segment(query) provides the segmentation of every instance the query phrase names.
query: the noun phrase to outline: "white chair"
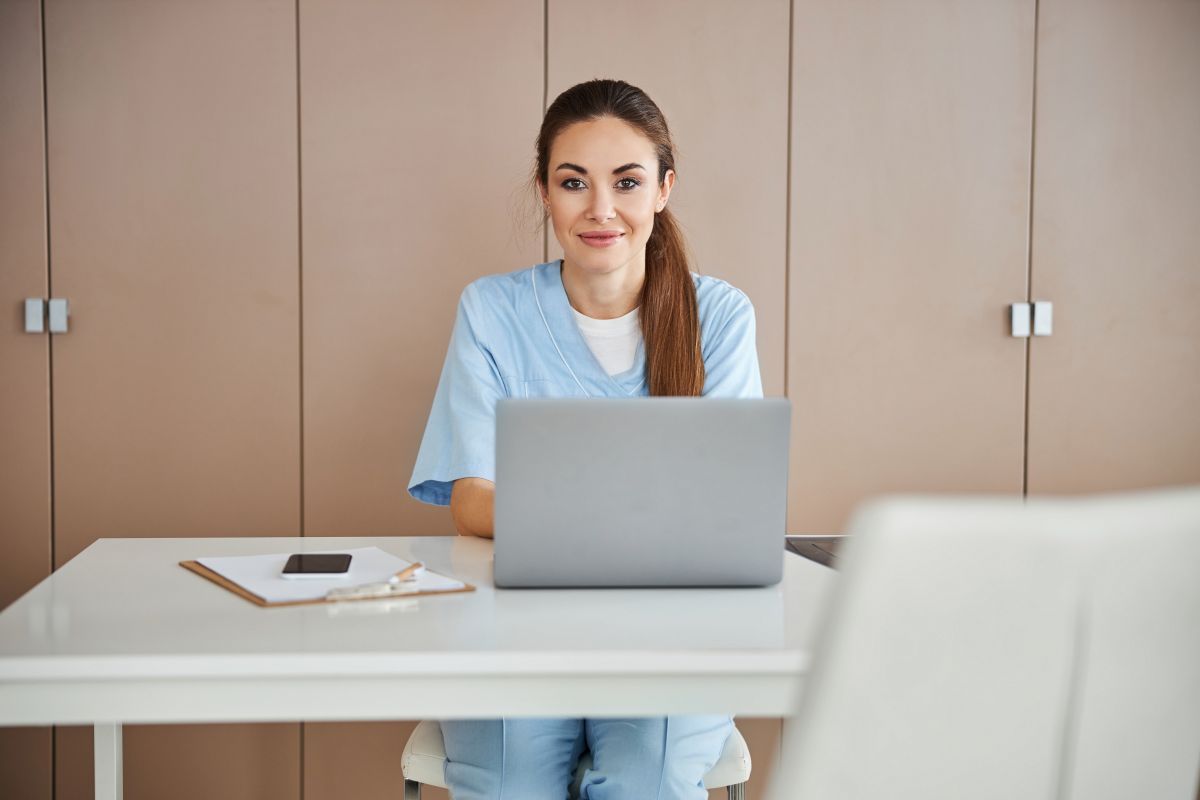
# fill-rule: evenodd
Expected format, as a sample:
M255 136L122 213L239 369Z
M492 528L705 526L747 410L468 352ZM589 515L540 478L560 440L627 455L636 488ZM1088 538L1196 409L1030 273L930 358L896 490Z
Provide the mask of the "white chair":
M1060 800L1195 800L1200 766L1200 489L1189 489L1069 500L899 499L873 504L855 516L841 561L842 575L795 719L785 726L780 766L772 779L770 797L779 800L903 800L1049 798Z
M434 721L421 721L405 745L402 758L402 770L404 777L404 800L420 800L422 785L446 788L444 777L445 755L442 733L439 724ZM735 727L727 741L718 763L705 775L704 782L706 789L727 788L729 800L743 800L746 782L751 774L751 758L744 739ZM585 752L576 771L570 797L577 798L584 771L591 766L591 755Z

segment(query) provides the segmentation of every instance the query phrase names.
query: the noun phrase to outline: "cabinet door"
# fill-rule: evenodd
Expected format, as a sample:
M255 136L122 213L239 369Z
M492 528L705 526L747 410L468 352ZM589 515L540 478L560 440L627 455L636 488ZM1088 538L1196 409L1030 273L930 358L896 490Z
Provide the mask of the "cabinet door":
M788 528L797 533L841 532L854 505L873 494L895 491L1022 493L1026 341L1009 337L1007 307L1026 296L1035 1L850 3L796 0L793 47L787 386L794 408Z
M297 88L295 15L293 2L107 2L46 0L45 19L51 275L54 294L70 300L71 332L54 337L53 379L55 563L61 565L98 537L298 535L300 515ZM124 783L128 798L294 798L299 796L299 725L128 727ZM90 730L59 729L57 798L91 794Z
M784 0L768 0L747 4L678 0L650 3L622 0L597 5L552 0L547 7L547 105L572 85L595 78L621 79L644 90L664 113L676 146L676 183L669 202L684 231L696 271L729 281L747 294L755 307L758 351L765 395L778 397L784 393L785 287L787 172L788 36L789 4ZM563 252L548 225L548 258L560 258Z
M1200 482L1200 224L1200 3L1164 2L1041 0L1039 28L1032 266L1033 297L1054 302L1054 334L1033 340L1030 369L1029 434L1029 490L1031 494L1099 491Z
M301 111L303 176L304 392L304 535L426 535L455 532L448 512L420 504L408 496L407 488L449 340L460 292L476 277L528 267L542 259L536 219L520 201L540 117L542 89L542 4L533 0L500 4L479 0L466 4L343 3L338 0L304 0L300 4Z
M48 297L46 252L43 89L40 3L36 0L0 3L0 296L6 321L0 333L0 542L4 555L0 560L0 610L48 575L51 568L49 334L25 334L23 299ZM52 790L51 731L43 728L0 728L0 797L50 800Z
M540 118L543 87L542 0L429 4L300 0L300 33L303 202L305 535L426 535L455 532L448 512L412 501L406 490L445 355L460 292L474 278L530 266L543 258L532 205L520 202ZM400 796L400 756L414 722L304 724L304 797L311 800ZM425 797L446 797L432 788Z
M547 6L547 104L576 83L600 77L624 80L644 90L666 116L676 147L676 183L669 202L682 227L693 257L693 270L727 280L747 293L756 310L758 352L765 394L779 396L784 392L784 363L789 3L785 0L745 3L617 0L599 5L551 0ZM768 772L761 765L772 762L779 748L780 719L738 720L757 765L746 792L751 799L763 796ZM563 254L551 229L546 233L550 259Z

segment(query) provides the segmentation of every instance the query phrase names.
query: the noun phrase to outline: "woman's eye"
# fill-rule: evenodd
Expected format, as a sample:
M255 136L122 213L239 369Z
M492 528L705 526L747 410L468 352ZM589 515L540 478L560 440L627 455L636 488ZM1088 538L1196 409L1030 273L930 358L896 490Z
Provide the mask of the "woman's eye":
M579 191L587 187L582 180L578 178L568 178L560 184L563 188L569 191ZM623 191L631 191L642 185L639 180L632 178L623 178L617 182L617 187Z

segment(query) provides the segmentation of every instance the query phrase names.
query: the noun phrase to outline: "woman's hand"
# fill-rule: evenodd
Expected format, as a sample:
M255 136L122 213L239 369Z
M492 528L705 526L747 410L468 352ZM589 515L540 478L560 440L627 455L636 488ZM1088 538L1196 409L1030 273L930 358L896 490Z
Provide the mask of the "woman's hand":
M489 538L493 538L494 520L493 514L495 487L494 482L480 478L461 478L454 482L451 495L450 508L457 532L461 535L471 535Z

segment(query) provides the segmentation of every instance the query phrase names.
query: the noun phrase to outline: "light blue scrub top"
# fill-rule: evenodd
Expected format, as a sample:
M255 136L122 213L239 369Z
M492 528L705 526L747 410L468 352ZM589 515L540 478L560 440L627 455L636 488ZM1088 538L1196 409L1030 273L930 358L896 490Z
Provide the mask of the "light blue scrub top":
M415 499L435 505L449 505L453 481L467 476L495 480L495 405L501 397L622 397L647 395L643 345L639 343L632 368L610 377L592 353L576 323L561 278L559 260L507 274L484 277L467 286L461 297L447 354L408 490ZM706 373L703 395L736 398L763 397L755 341L754 309L745 294L721 279L694 274L701 331L701 347Z

